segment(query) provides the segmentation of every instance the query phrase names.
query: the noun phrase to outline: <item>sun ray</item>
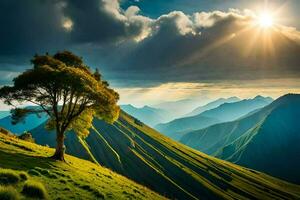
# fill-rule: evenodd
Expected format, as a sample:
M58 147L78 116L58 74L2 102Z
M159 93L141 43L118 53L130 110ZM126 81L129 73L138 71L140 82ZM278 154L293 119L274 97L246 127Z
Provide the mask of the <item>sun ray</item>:
M269 28L273 26L274 22L273 17L270 13L266 12L262 13L261 13L258 19L258 21L259 25L263 28Z

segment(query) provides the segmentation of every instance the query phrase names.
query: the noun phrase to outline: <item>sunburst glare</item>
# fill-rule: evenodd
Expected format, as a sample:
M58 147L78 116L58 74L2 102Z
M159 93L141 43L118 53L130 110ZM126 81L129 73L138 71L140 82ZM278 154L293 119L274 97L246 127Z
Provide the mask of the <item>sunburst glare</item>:
M260 14L258 18L258 22L261 27L265 28L269 28L269 27L273 26L274 22L273 16L271 14L267 12L264 12Z

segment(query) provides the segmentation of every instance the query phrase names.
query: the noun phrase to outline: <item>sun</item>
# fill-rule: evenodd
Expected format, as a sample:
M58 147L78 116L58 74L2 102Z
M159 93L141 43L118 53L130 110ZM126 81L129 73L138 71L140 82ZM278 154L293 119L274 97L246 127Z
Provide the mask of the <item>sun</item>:
M269 28L273 26L274 22L274 20L271 14L267 12L263 12L263 14L262 12L258 18L258 21L259 25L263 28Z

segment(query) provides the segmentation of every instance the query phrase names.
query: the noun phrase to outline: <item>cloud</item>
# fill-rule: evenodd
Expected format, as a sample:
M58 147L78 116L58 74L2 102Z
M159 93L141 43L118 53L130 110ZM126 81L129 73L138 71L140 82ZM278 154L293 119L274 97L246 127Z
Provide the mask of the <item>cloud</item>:
M274 98L277 98L287 93L300 93L300 83L299 79L270 79L266 80L238 81L226 81L211 83L207 83L203 82L199 83L179 82L170 82L151 87L143 88L144 87L128 88L117 88L117 90L120 94L120 104L133 104L137 106L154 105L163 101L175 101L185 99L190 99L195 105L199 106L221 97L229 97L236 96L242 99L255 97L259 94L265 96L270 96Z
M1 23L0 40L1 45L0 52L1 56L25 54L33 54L40 51L48 51L48 49L57 48L61 48L68 41L65 37L64 31L61 25L61 20L63 17L61 2L57 1L28 1L6 0L0 1L0 25Z
M141 38L146 37L147 33L147 27L151 20L151 19L138 14L139 8L135 6L130 6L127 10L123 10L120 8L120 4L118 0L92 0L88 1L83 4L81 0L68 0L63 10L64 14L68 17L73 21L74 27L71 33L70 37L73 39L74 43L95 43L99 44L112 43L116 43L121 42L125 40L129 40L134 39L138 40Z
M2 25L0 39L1 44L0 57L0 71L19 71L28 68L30 58L36 53L52 52L64 49L69 49L82 56L89 65L99 67L107 79L119 87L152 87L170 82L211 82L231 80L253 80L283 78L300 78L299 64L300 44L300 32L294 28L277 25L267 31L255 26L255 13L249 10L242 11L235 9L226 11L197 12L189 15L179 11L174 11L160 16L155 19L142 15L139 7L131 6L125 9L121 8L119 0L91 0L84 3L79 0L49 0L33 2L29 1L3 0L0 4L0 20Z
M157 81L158 84L162 82L190 82L226 80L247 80L286 77L284 78L299 77L300 75L299 62L300 48L299 38L300 34L296 29L279 25L274 26L269 30L263 30L255 24L254 13L248 10L244 11L232 10L225 12L217 11L196 13L190 16L178 11L175 11L160 17L152 23L152 34L134 46L129 50L127 55L122 58L119 63L115 63L116 69L128 71L126 75L135 80L140 79L143 83L147 80Z

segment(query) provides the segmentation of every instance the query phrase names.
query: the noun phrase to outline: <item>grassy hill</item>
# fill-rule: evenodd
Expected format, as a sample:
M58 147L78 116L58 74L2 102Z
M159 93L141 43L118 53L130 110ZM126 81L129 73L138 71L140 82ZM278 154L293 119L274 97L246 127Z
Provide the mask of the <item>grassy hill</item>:
M163 199L165 198L144 187L122 176L115 173L108 169L87 161L66 155L67 163L54 161L48 157L53 154L54 149L41 146L31 143L0 133L0 185L12 185L20 196L26 182L18 175L23 174L29 183L33 181L43 184L47 192L50 199L125 199ZM9 179L11 183L7 184L6 175L9 174ZM31 199L23 194L22 194L22 199ZM2 198L0 189L0 199Z
M240 167L234 164L211 157L187 147L168 138L159 133L132 117L122 112L118 121L111 125L105 123L99 120L94 120L94 128L86 139L78 139L73 133L68 133L66 141L67 152L74 155L97 162L137 182L146 186L163 195L173 199L241 199L252 199L256 198L263 199L284 199L299 198L300 187L282 181L266 175L262 173ZM54 145L54 134L48 134L41 126L36 129L31 131L38 143Z
M189 146L209 154L216 155L220 158L270 174L293 182L300 183L300 179L298 170L300 166L300 162L296 159L300 154L299 141L300 143L300 127L298 123L298 119L300 115L300 95L285 95L262 109L252 113L238 120L214 125L207 128L185 134L186 135L179 141Z
M266 172L272 175L295 183L300 184L300 175L299 171L300 167L300 149L299 145L300 141L300 126L299 122L300 110L300 95L288 95L281 98L273 105L270 113L260 122L254 126L242 136L230 144L226 146L217 153L218 157L255 169Z
M263 107L271 103L272 99L267 97L258 96L252 99L247 99L235 102L222 104L217 107L203 112L195 116L179 118L167 123L159 124L155 127L157 130L172 138L176 140L180 140L186 133L190 132L211 126L211 125L223 122L231 121L239 118L253 111Z

